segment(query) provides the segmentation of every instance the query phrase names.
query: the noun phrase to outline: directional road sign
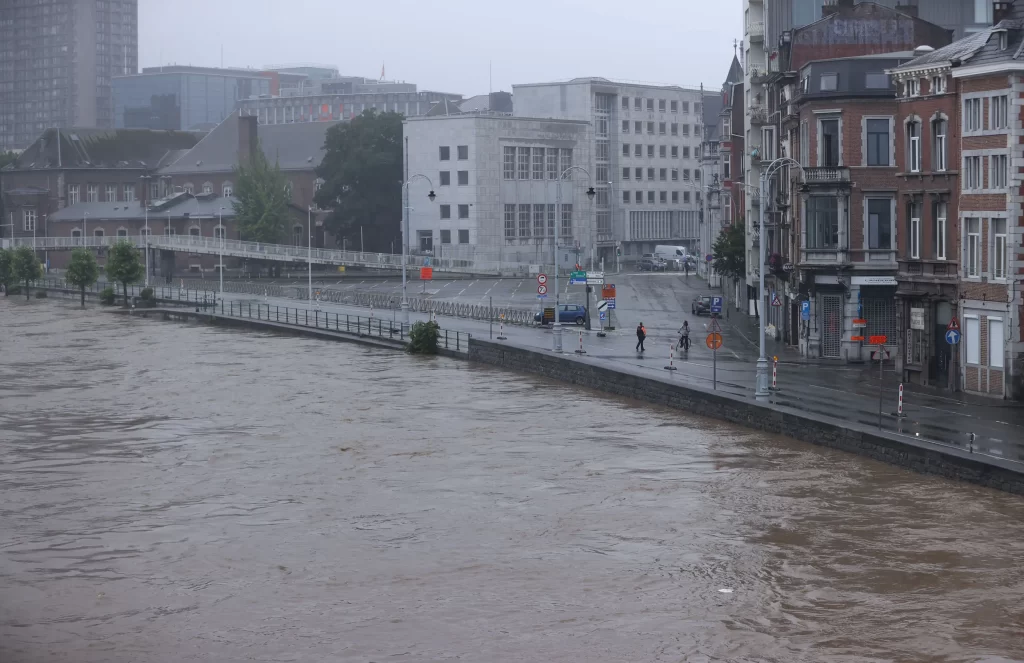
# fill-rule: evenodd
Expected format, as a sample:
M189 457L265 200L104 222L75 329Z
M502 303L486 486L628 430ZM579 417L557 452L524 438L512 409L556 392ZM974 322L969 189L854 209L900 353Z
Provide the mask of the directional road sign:
M581 285L586 284L587 278L586 272L582 271L574 271L570 273L570 285Z
M801 301L801 319L807 322L810 318L810 301Z
M723 298L720 296L711 296L711 313L721 313L722 311Z
M945 335L946 342L950 345L956 345L960 342L961 336L961 332L956 329L948 329Z
M545 285L547 282L547 278L546 274L542 273L540 273L537 277L537 281L539 285Z

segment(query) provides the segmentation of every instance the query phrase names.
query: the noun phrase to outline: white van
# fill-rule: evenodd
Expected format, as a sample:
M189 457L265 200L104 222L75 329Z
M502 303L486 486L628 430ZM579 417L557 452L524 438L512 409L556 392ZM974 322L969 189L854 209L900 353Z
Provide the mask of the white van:
M653 255L666 261L670 269L677 270L682 270L687 259L687 250L685 246L669 245L656 245Z

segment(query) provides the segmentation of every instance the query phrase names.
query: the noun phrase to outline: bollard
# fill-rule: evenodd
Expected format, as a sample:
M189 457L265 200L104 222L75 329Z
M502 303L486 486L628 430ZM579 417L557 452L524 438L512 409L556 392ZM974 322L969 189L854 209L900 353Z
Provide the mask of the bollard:
M778 360L776 355L773 359L772 380L772 384L771 386L772 390L777 390L777 368Z
M507 340L507 337L504 335L503 330L503 323L504 317L503 315L500 319L499 332L499 336L496 338L499 340Z
M574 352L580 355L587 354L583 348L583 334L581 330L579 333L579 348Z
M898 403L897 416L902 418L904 416L903 411L903 394L904 388L902 383L900 383L898 391Z
M670 345L670 361L669 365L664 367L665 370L674 371L678 369L674 365L674 349L672 345Z

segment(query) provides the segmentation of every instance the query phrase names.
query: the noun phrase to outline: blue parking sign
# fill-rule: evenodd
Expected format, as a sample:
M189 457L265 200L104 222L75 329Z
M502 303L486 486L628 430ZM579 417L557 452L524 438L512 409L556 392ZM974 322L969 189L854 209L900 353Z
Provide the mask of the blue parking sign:
M722 313L722 306L723 298L720 296L711 296L711 313Z
M801 319L807 322L810 318L810 301L801 301Z

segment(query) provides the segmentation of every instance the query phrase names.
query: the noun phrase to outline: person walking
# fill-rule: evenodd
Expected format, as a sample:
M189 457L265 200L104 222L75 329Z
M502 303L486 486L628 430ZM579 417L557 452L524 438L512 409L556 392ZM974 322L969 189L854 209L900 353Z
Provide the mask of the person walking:
M640 353L645 352L644 341L647 335L646 329L641 321L636 328L636 334L638 339L635 350Z

